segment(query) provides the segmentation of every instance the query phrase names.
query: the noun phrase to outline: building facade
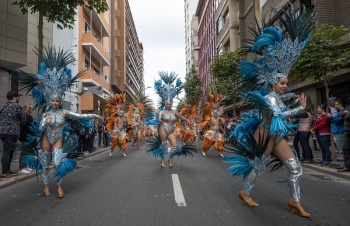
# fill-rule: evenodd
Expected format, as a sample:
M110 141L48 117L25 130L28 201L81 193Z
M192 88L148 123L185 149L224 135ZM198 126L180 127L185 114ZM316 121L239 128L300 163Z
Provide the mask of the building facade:
M108 10L102 13L98 13L85 7L78 7L78 16L79 18L76 24L78 32L77 39L78 37L77 53L78 57L77 66L79 70L84 69L85 71L81 77L79 86L78 87L78 95L80 99L78 106L81 106L79 110L83 113L93 113L103 115L107 97L110 93L111 61L111 50L110 46L111 38L111 0L106 0L107 4Z
M193 46L194 48L193 41L193 37L197 35L193 33L193 26L195 26L196 16L195 17L196 8L198 4L198 0L184 0L184 4L185 24L185 41L186 61L186 74L189 73L189 72L191 68L193 64L194 66L193 51Z
M19 7L12 4L15 1L0 1L0 82L0 105L7 101L6 95L9 90L18 90L18 84L15 80L11 80L12 76L12 71L16 69L20 69L28 73L36 74L38 67L38 58L34 51L36 46L38 47L38 14L27 14L23 15ZM44 21L43 28L43 33L44 37L43 42L52 45L53 33L53 24ZM22 92L23 96L20 99L20 104L28 103L33 104L33 100L30 96L26 96Z
M112 23L112 41L111 46L112 52L111 83L111 92L116 93L125 92L129 101L131 101L136 98L137 92L145 89L144 84L144 71L143 44L139 41L128 0L112 0L114 3L114 9L112 13L113 22Z
M213 78L210 71L210 65L213 59L216 54L216 27L214 22L215 20L215 4L217 0L199 0L197 7L195 16L199 17L198 18L198 47L195 49L198 51L198 55L199 76L202 82L202 87L203 95L206 95L208 85L212 82Z

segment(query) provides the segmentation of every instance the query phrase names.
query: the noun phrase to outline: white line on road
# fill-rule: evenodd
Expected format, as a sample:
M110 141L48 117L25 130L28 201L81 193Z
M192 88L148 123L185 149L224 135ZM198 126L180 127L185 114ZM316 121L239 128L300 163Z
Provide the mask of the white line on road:
M176 202L178 206L186 206L185 198L184 197L181 186L178 175L176 174L172 174L173 185L174 189L175 201Z

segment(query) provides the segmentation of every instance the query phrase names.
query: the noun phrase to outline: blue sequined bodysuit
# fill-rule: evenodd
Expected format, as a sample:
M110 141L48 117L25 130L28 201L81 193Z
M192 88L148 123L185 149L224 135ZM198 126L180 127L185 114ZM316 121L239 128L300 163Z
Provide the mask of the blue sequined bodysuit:
M166 122L163 122L163 126L165 130L165 131L168 135L174 132L175 128L175 125L170 126L167 122L174 122L178 119L173 111L174 110L164 110L162 116L161 120L163 120Z
M63 137L63 129L66 122L66 118L76 119L83 118L92 118L96 116L93 114L80 114L71 112L66 110L58 109L50 109L49 111L44 114L51 114L51 119L50 123L46 124L44 120L44 115L41 121L39 126L39 130L47 136L50 145L53 145L59 139Z

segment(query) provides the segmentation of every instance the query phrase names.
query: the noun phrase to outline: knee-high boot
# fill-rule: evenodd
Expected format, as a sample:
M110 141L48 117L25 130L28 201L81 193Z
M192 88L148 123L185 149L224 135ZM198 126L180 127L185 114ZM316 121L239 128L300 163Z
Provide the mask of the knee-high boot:
M252 189L258 176L261 176L265 170L265 166L270 162L270 157L266 157L263 155L260 159L257 157L255 157L254 161L250 161L250 163L253 168L250 172L248 176L247 180L243 189L239 194L239 199L240 197L241 201L246 203L250 206L256 207L260 205L259 204L253 201L250 195Z
M289 183L291 199L289 200L288 205L292 213L293 213L295 209L299 215L305 217L310 217L311 215L305 211L302 207L300 203L300 187L299 183L301 178L302 178L302 168L299 161L295 158L291 158L283 162L285 163L288 170L288 183Z
M50 194L48 183L49 183L49 171L50 157L50 153L47 151L38 150L38 159L40 163L42 166L41 173L40 175L43 181L44 185L44 192L43 190L44 196L49 196Z
M168 145L166 141L165 141L161 143L161 148L163 151L162 155L160 156L161 160L161 166L162 168L166 168L166 166L164 162L165 156L166 155L168 151L168 147L167 147Z
M54 170L57 171L61 165L62 161L65 156L64 157L63 150L61 149L57 149L56 147L53 151L53 160ZM57 178L58 194L58 198L62 198L64 197L64 193L61 183L62 185L63 180L64 179L60 178L58 180Z

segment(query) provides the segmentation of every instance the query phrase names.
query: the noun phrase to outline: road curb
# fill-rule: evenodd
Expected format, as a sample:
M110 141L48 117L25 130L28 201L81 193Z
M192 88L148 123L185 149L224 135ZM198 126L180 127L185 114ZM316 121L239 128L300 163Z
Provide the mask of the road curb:
M18 184L18 183L33 177L37 176L35 172L33 172L33 173L25 175L19 175L14 178L5 179L1 179L0 182L0 189L7 187L14 184ZM76 159L77 162L87 159L93 156L109 150L109 147L105 148L103 148L99 150L93 152L81 158ZM53 166L51 166L50 169L51 171L53 168Z
M341 173L336 170L338 169L334 169L329 167L324 167L313 164L302 164L302 168L303 167L315 170L319 172L334 176L338 177L343 179L350 180L350 173L348 172Z

